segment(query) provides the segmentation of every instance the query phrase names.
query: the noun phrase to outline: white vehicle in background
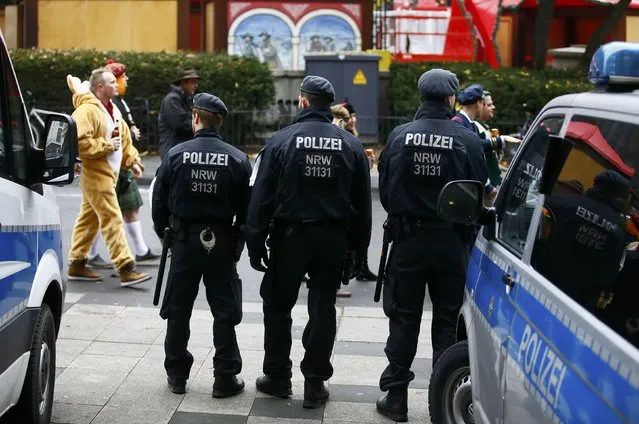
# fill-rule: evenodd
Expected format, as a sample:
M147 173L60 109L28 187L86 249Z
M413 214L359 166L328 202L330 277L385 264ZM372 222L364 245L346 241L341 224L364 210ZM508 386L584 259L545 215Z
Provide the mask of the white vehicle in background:
M4 39L0 33L0 65L2 76L0 83L0 416L7 417L11 423L32 423L45 424L50 422L54 392L56 361L56 342L62 316L66 289L62 274L62 247L59 211L51 185L63 185L73 182L77 145L77 132L74 120L68 115L49 113L42 115L45 124L40 145L36 145L29 123L29 119Z

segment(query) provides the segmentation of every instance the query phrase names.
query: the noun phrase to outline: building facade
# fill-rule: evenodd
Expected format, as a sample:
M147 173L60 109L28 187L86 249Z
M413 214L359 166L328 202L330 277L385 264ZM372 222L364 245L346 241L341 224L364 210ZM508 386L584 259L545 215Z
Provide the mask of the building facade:
M394 61L441 60L482 61L494 66L524 66L530 63L532 51L532 33L538 1L534 0L312 0L305 1L246 0L0 0L0 25L9 47L84 48L141 51L225 51L231 54L257 57L277 71L300 71L304 69L304 55L320 52L356 52L376 48L390 51ZM585 44L610 13L616 0L555 0L555 16L550 30L549 49ZM639 0L634 0L606 40L639 41Z

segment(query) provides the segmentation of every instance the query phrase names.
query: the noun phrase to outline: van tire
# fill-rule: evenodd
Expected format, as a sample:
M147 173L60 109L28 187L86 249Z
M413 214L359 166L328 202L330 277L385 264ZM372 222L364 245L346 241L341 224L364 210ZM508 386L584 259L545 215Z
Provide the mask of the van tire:
M29 424L48 424L51 418L53 401L56 367L56 334L54 316L47 304L42 304L36 323L28 367L20 398L15 408L16 416L20 417L22 422ZM43 393L40 381L43 373L45 388Z
M472 405L472 393L470 389L470 372L468 344L465 340L448 348L439 358L432 373L428 390L429 412L432 424L473 423L472 406L468 405L468 401ZM458 419L454 419L453 408L455 395L457 395L456 401L464 407L457 407Z

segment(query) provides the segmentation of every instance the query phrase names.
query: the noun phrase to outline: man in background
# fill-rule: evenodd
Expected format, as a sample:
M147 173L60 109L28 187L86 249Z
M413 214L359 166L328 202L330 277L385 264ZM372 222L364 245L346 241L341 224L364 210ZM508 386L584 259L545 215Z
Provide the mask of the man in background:
M158 116L158 126L159 138L158 149L162 160L164 160L168 151L174 146L188 140L192 139L193 133L191 124L193 97L198 86L198 81L200 78L195 70L191 68L187 68L180 72L170 86L170 91L163 100L161 104Z

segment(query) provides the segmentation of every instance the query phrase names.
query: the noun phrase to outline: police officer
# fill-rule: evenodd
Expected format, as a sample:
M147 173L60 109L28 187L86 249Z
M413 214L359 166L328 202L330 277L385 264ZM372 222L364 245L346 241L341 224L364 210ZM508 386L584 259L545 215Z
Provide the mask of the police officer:
M296 303L302 278L308 271L308 307L309 319L301 339L306 352L301 364L301 370L305 378L303 407L317 408L327 401L329 394L324 384L334 373L330 360L336 331L336 295L345 267L355 272L355 260L344 266L346 257L352 258L351 253L363 254L369 245L371 228L371 198L368 162L361 144L348 132L332 124L330 106L336 96L331 83L322 77L306 76L301 84L299 100L300 110L295 123L277 132L264 147L252 190L247 219L247 244L251 265L254 269L265 272L260 291L262 297L265 329L263 371L265 375L257 379L257 391L284 398L291 395L291 311ZM269 236L270 258L267 252L266 237Z
M242 250L237 248L245 222L249 195L249 182L251 167L247 155L220 139L219 129L228 111L223 102L211 94L201 93L195 96L192 121L195 138L171 148L158 170L153 192L152 216L156 233L162 238L164 228L171 226L173 234L172 257L170 271L160 314L168 322L165 343L165 365L170 389L175 393L183 393L194 358L187 349L190 333L189 322L201 279L203 276L207 300L214 318L213 337L216 352L213 359L215 382L213 386L213 397L227 397L244 391L244 382L235 376L241 372L242 362L236 339L235 326L241 322L241 280L237 277L235 265Z
M554 193L545 199L542 227L542 239L537 242L533 251L532 264L542 275L584 307L593 311L597 308L602 291L605 298L612 292L619 273L626 242L630 239L621 226L621 217L631 186L630 181L615 171L606 169L595 177L593 187L587 190L584 196L569 194Z
M487 173L482 149L476 134L452 121L455 94L459 83L456 75L446 70L433 69L420 76L418 87L422 103L413 122L394 128L378 161L380 201L388 213L393 245L389 258L388 271L383 293L384 310L390 321L390 332L385 350L389 364L380 377L380 389L389 393L377 400L377 408L380 413L396 421L407 421L407 389L415 374L410 369L416 353L425 293L427 284L433 305L432 339L434 364L442 353L455 342L457 316L462 303L468 258L467 231L461 231L457 226L438 218L437 201L440 191L447 182L454 180L477 180L485 184Z

